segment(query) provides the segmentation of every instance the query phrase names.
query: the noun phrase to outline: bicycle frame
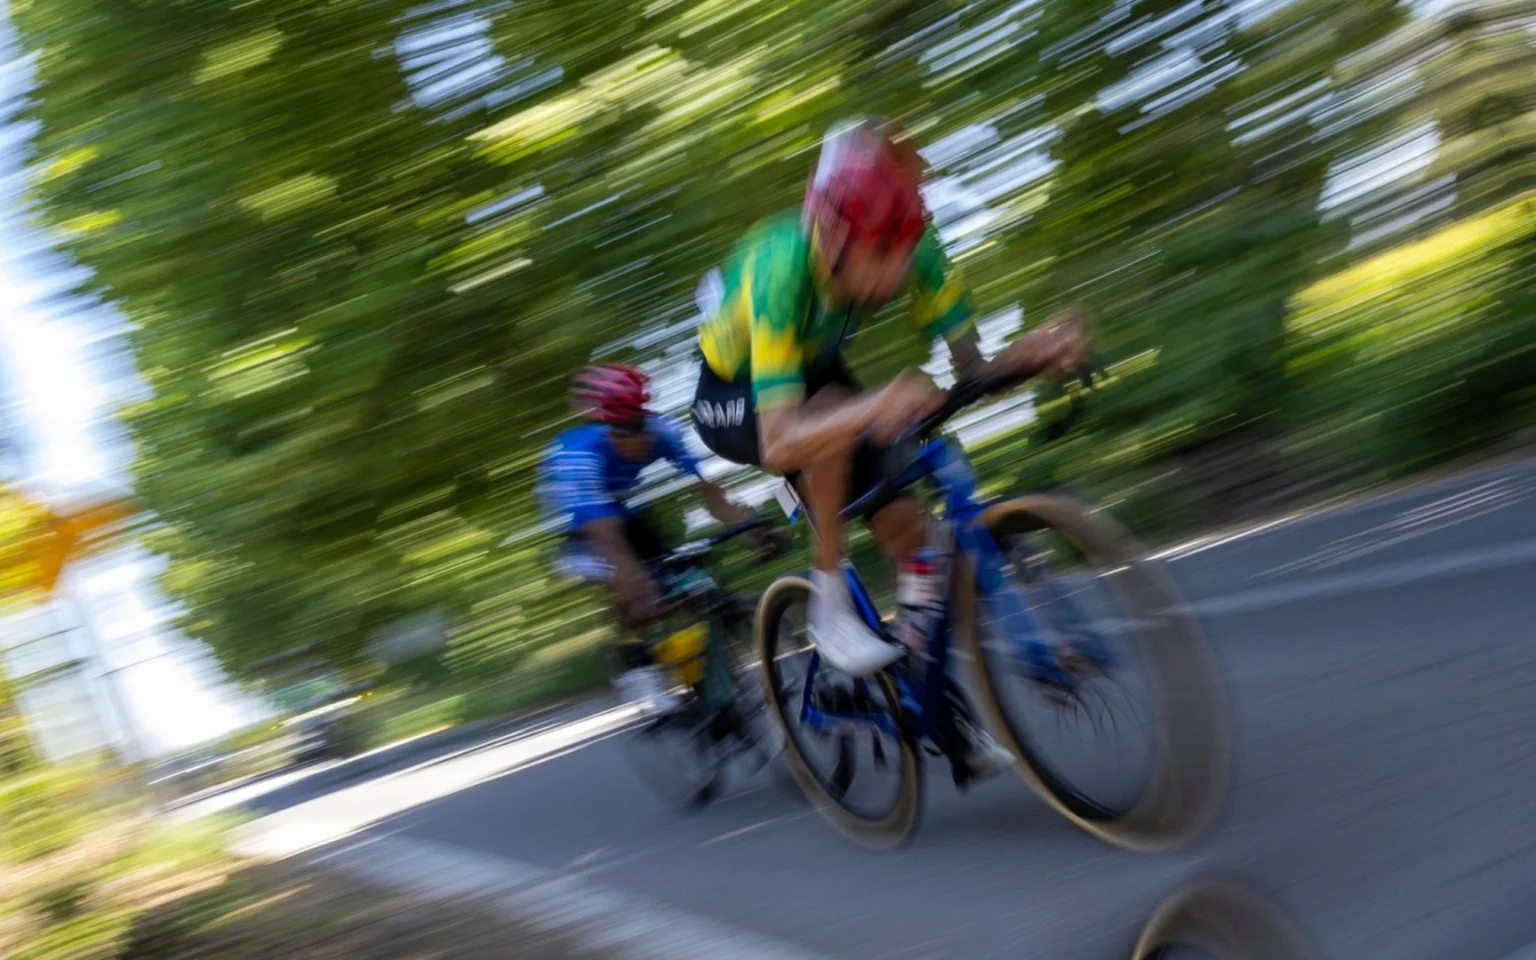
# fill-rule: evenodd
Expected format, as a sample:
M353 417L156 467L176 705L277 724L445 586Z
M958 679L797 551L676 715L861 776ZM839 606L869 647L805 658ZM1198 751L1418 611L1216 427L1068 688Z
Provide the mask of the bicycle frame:
M706 560L714 548L745 531L764 524L754 521L728 526L711 537L681 545L672 551L674 555L681 551L696 551L687 559L670 567L662 566L653 570L663 588L662 606L686 605L694 616L709 623L709 636L704 655L704 680L698 687L706 713L710 718L731 704L735 697L735 686L725 654L725 638L722 632L722 618L729 616L730 595L706 568Z
M686 566L658 576L663 589L661 604L674 606L674 613L683 609L692 617L707 622L708 638L701 656L702 680L697 686L706 714L713 715L730 702L733 686L728 674L721 674L724 668L723 649L724 640L717 618L722 614L725 596L723 589L702 566ZM653 649L658 637L670 630L669 625L652 632Z
M952 530L947 597L953 597L953 579L959 566L953 561L963 555L975 580L976 594L997 616L1015 653L1040 664L1055 664L1054 650L1045 639L1026 595L1004 572L1007 560L981 519L988 504L977 500L976 476L957 441L940 436L925 443L894 484L899 490L925 479L933 480L944 499L942 522ZM913 731L921 738L932 738L948 707L943 696L950 658L953 617L951 602L947 600L922 654L927 663L917 683L898 672L896 678L903 707L913 722ZM885 712L827 711L813 705L811 693L820 663L819 653L813 652L807 671L800 709L800 720L808 728L826 733L869 724L893 736L903 735L892 716ZM884 631L877 609L851 563L845 558L841 567L860 616L877 634ZM869 681L856 680L856 689Z

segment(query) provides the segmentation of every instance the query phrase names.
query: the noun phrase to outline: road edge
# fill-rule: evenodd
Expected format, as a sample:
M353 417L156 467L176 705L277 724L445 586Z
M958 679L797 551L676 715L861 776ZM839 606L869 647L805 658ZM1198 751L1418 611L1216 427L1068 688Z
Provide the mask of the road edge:
M1536 447L1525 446L1494 457L1474 458L1419 472L1407 477L1342 489L1261 511L1241 520L1188 533L1171 542L1149 545L1153 559L1173 559L1215 546L1220 546L1280 527L1312 521L1374 505L1388 504L1398 500L1432 493L1483 477L1493 477L1536 465Z
M580 950L618 960L835 960L769 937L730 926L708 917L583 880L579 873L561 873L516 860L427 841L388 836L345 842L300 856L300 862L341 872L400 894L430 900L472 900L512 922L572 940Z

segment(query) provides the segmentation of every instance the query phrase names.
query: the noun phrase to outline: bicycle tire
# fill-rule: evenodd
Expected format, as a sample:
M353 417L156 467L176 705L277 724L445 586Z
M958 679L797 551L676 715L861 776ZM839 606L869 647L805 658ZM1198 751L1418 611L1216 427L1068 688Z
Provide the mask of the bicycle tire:
M1052 808L1085 831L1113 845L1142 852L1168 849L1191 841L1208 829L1225 801L1230 761L1230 735L1219 673L1203 635L1170 579L1123 526L1098 509L1058 495L1025 495L992 506L981 517L991 532L1026 517L1055 531L1097 564L1106 562L1117 574L1111 587L1120 603L1154 625L1150 642L1143 643L1146 664L1156 675L1155 739L1159 761L1140 797L1123 812L1106 811L1075 792L1034 755L1002 704L997 683L983 653L974 578L961 557L955 577L955 628L974 660L979 706L989 725L1018 760L1018 773Z
M775 581L762 596L755 617L755 644L762 671L762 688L771 714L780 731L784 757L797 785L812 805L839 832L860 845L874 849L891 849L909 838L920 818L923 794L921 757L910 735L899 737L898 795L889 815L869 819L846 806L811 768L785 710L796 711L799 704L786 702L779 675L778 627L787 610L796 602L807 602L813 586L804 577L788 576ZM898 710L900 701L895 681L884 671L875 677L887 704ZM905 718L897 715L899 729L906 729Z
M1301 931L1277 906L1252 889L1228 879L1205 880L1178 891L1158 905L1144 926L1131 955L1131 960L1163 960L1180 947L1196 948L1222 960L1315 960L1316 952Z
M750 768L747 777L767 775L780 788L799 791L783 755L783 739L780 726L772 717L761 688L764 671L759 669L753 632L753 610L749 609L739 623L745 626L745 641L737 642L734 638L735 630L729 631L733 639L727 644L725 655L730 658L736 689L731 709L739 726L736 736L744 748L727 770L727 780L733 783L742 776L742 754Z
M720 793L724 773L715 765L705 774L703 768L712 767L694 742L697 728L702 723L697 696L690 693L680 708L667 716L644 718L620 735L622 748L636 776L651 794L668 806L685 810L697 810L707 805ZM703 759L699 776L692 776L672 753L672 748L660 749L661 737L676 732L690 741L687 748L695 757ZM649 755L639 747L647 743L655 744L667 761L663 770L657 762L657 755ZM612 677L625 669L616 651L610 650L608 657Z

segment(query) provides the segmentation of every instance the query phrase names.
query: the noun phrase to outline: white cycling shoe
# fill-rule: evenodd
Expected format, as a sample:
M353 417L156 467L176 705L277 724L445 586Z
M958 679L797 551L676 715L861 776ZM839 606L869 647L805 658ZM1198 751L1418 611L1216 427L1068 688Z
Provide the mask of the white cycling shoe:
M677 707L681 701L673 692L665 670L655 665L630 669L614 678L614 685L624 701L639 708L641 712L650 715L665 713Z
M811 634L820 655L838 671L853 677L865 677L891 665L903 656L905 649L882 638L868 627L853 609L847 586L840 572L830 574L819 570L812 570L811 580L815 590L810 601L809 617Z

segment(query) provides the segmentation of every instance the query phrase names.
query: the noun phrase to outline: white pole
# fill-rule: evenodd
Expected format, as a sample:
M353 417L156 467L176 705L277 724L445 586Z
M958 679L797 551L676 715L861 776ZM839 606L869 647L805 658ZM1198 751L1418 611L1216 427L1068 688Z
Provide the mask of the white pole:
M124 760L129 763L148 759L148 752L138 727L137 718L121 686L119 671L110 666L104 646L87 612L67 584L67 578L61 578L54 601L56 610L67 610L74 623L71 632L77 638L82 648L79 659L95 667L91 678L92 700L98 720L106 734L108 726L105 715L110 715L118 736L107 734Z

